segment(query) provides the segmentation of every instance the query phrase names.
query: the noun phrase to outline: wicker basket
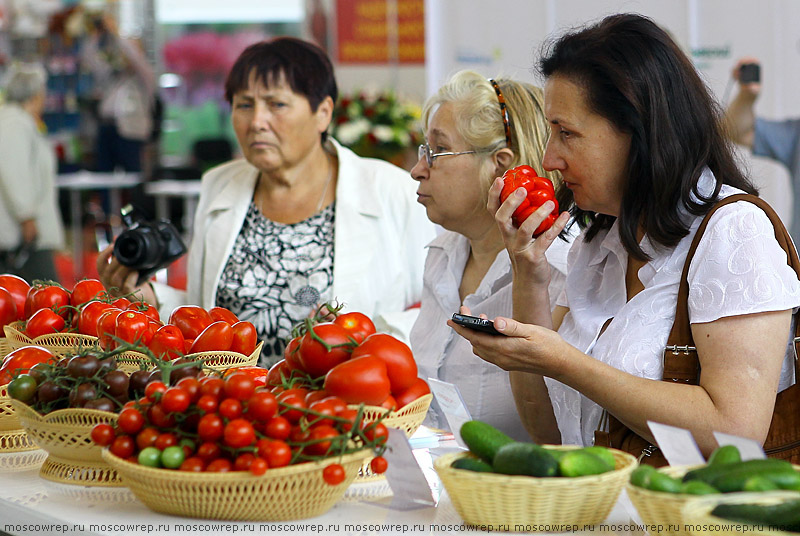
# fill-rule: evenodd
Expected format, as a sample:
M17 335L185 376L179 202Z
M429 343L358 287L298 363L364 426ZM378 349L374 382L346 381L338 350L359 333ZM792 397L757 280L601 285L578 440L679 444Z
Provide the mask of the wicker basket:
M9 353L12 351L11 343L8 338L4 336L0 336L0 361Z
M7 389L7 384L0 386L0 453L5 452L19 452L31 450L39 448L27 435L14 411Z
M122 476L123 482L148 508L159 513L207 519L248 521L285 521L314 517L324 513L340 500L355 477L364 457L369 456L369 450L365 449L339 458L333 457L322 462L312 462L267 470L263 476L255 476L248 472L196 473L146 467L120 459L104 449L101 456ZM323 467L333 463L340 463L346 471L345 481L333 487L324 482L322 475Z
M767 492L738 493L702 496L693 498L686 502L682 510L684 528L687 533L699 536L767 535L772 536L789 536L798 534L780 530L776 527L772 527L764 525L746 525L741 522L728 520L711 515L711 511L719 504L732 504L732 503L769 505L800 498L800 494L792 491L772 491Z
M30 338L22 332L23 322L17 321L5 326L4 329L7 341L13 351L24 346L33 345L41 346L49 350L57 357L62 357L68 354L74 354L78 348L96 346L98 342L98 338L93 336L76 333L55 333L42 335L33 339Z
M644 525L648 525L648 531L651 535L674 536L687 534L682 525L682 510L687 501L698 495L654 491L632 485L629 481L626 485L627 494L641 517ZM682 478L689 470L702 466L697 465L693 466L671 466L663 467L656 470L676 478Z
M0 454L0 473L9 473L29 471L34 468L38 468L43 463L47 456L46 451L36 448L27 452L15 453L4 453Z
M217 371L222 371L232 368L250 366L256 365L259 359L263 342L260 342L254 351L250 356L234 352L205 352L185 355L185 359L202 361L207 366ZM148 370L154 368L150 359L147 355L140 353L129 351L120 354L116 356L118 368L128 373L140 370L143 362Z
M457 459L474 455L467 452L460 452L447 454L436 459L434 466L456 510L466 523L473 525L492 526L492 530L502 530L520 532L563 532L595 525L606 519L636 464L636 460L632 455L615 449L611 449L616 461L616 469L603 474L572 478L564 477L540 478L525 476L484 473L452 468L452 463ZM547 446L559 450L567 450L577 448L568 446Z
M391 413L382 421L385 426L403 430L409 438L415 433L424 420L432 400L432 394L427 394L417 399L396 411ZM356 481L361 482L380 479L386 475L373 473L370 466L371 456L363 462ZM386 414L387 408L375 406L364 406L364 422L371 422ZM359 406L350 406L355 410Z
M116 413L89 409L75 408L58 410L42 416L25 404L13 399L12 404L23 426L30 437L49 454L40 470L40 476L46 479L62 483L98 486L122 486L119 476L102 459L100 446L94 445L90 437L91 429L98 423L116 424Z

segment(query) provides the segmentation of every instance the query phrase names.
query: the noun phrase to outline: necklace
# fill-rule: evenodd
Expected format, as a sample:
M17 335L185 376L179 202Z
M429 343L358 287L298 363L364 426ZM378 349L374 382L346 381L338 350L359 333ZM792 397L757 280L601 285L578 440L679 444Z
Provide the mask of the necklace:
M326 195L329 185L333 177L334 165L331 161L331 157L326 152L326 160L329 165L329 169L327 178L322 193L314 214L319 213L322 208Z

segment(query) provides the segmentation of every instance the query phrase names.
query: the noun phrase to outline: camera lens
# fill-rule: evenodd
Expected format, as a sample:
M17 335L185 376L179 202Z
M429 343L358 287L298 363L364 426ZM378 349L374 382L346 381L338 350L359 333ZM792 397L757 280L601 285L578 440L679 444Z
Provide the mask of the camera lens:
M156 232L147 227L136 227L122 232L116 240L114 248L114 255L121 264L137 270L146 270L155 267L162 256L163 244Z

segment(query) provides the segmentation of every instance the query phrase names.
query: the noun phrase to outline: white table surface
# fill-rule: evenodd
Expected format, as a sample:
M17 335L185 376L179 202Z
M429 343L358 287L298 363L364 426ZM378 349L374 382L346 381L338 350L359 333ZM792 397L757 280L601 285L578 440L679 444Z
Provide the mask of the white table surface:
M489 534L489 531L466 525L455 510L432 467L434 457L458 448L453 441L446 441L433 448L418 448L414 452L439 505L408 511L391 510L385 506L392 497L386 480L352 484L342 500L326 513L318 517L290 522L237 522L205 520L166 515L152 512L126 488L90 487L56 483L40 478L37 471L47 454L40 450L24 453L0 454L0 531L16 535L51 535L92 534L104 535L129 534L193 534L216 535L241 534L350 534L354 535L395 534L425 535L430 534ZM605 523L590 529L565 534L617 534L642 536L641 523L624 491ZM27 468L17 467L27 461Z

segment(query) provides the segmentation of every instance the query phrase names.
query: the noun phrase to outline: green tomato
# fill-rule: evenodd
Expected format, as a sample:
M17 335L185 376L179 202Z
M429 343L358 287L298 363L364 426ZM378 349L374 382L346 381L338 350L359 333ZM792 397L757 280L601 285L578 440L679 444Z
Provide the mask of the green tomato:
M138 459L138 463L143 466L152 467L156 468L161 466L161 451L155 447L151 446L143 449L139 452Z
M10 397L27 404L33 399L37 388L37 382L33 377L27 374L23 374L12 380L8 385L8 393Z
M189 447L189 449L193 452L195 451L196 447L195 443L192 439L188 438L184 438L180 439L178 443L178 446L183 447Z
M160 455L160 462L163 467L170 469L178 469L184 461L185 455L182 447L176 445L165 448Z

